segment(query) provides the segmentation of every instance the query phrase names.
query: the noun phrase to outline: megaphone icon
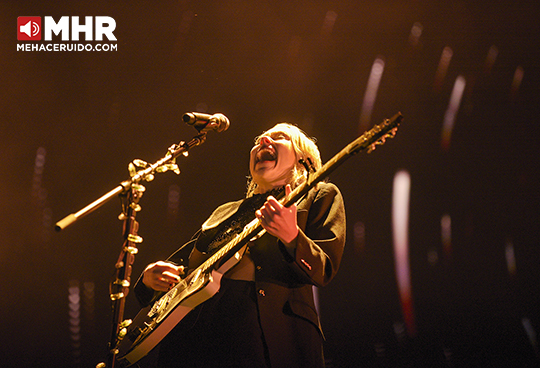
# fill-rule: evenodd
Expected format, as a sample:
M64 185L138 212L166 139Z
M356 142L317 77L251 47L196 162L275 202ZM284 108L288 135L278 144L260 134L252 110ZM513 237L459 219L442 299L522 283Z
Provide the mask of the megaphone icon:
M30 21L25 24L20 26L20 31L21 33L25 33L28 37L33 37L37 35L39 33L40 29L39 25L36 22Z

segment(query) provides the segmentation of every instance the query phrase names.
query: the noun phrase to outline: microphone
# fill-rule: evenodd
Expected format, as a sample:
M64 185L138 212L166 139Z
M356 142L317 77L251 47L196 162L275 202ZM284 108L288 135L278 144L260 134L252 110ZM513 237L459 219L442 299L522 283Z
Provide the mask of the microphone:
M195 112L185 113L183 116L183 121L189 125L191 125L201 133L204 133L213 130L219 132L221 132L228 129L230 123L227 117L221 113L217 113L213 115Z

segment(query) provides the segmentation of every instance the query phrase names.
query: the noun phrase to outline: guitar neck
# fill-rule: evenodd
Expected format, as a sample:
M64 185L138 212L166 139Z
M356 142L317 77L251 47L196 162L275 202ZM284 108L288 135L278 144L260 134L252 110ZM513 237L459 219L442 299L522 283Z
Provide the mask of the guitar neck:
M259 219L256 218L246 225L241 233L237 234L234 238L225 245L217 251L195 270L206 272L212 268L222 260L227 254L232 253L233 250L238 250L245 244L247 240L252 238L259 232L261 231L261 223Z
M384 120L382 124L377 125L363 134L345 147L337 154L329 160L317 171L309 175L306 181L292 191L290 195L282 201L282 204L287 207L295 203L306 193L319 182L324 180L346 160L352 156L363 150L368 149L368 153L372 152L377 145L384 144L386 138L391 138L395 135L395 131L403 118L402 113L398 113L391 118Z
M377 125L359 137L349 144L327 162L316 172L310 173L306 181L297 187L286 197L280 200L281 204L288 207L300 200L305 194L319 182L325 179L347 159L352 156L363 150L368 149L368 153L372 152L377 145L384 144L386 138L392 138L394 135L403 117L400 112L391 118L384 120L381 124ZM239 250L246 242L257 234L262 229L260 221L256 218L243 228L244 230L200 265L192 274L198 273L197 271L205 272L211 269L226 256L234 250Z
M211 298L219 289L219 285L222 275L237 264L241 257L236 255L247 243L252 238L264 232L260 221L256 218L244 227L243 231L226 244L220 248L198 267L193 270L186 278L172 288L157 300L153 305L141 310L133 322L127 329L126 338L117 339L117 351L122 362L132 364L138 361L154 348L177 324L181 320L196 306ZM281 204L288 207L300 201L303 196L319 182L323 180L348 158L364 149L370 152L378 145L384 143L386 138L393 137L402 118L400 113L376 126L349 144L317 171L309 174L307 180L292 191L289 195L281 199L284 195L283 190L278 197Z

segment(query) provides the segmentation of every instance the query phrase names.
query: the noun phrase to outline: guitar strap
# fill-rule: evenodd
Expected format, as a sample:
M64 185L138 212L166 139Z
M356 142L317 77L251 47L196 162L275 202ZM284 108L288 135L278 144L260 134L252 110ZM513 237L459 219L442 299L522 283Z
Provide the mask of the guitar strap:
M236 212L220 224L215 230L201 236L197 241L196 249L211 256L224 245L231 241L233 237L242 232L245 226L255 219L255 212L262 207L269 195L278 198L280 194L284 192L284 187L280 187L268 192L261 194L257 194L244 200Z

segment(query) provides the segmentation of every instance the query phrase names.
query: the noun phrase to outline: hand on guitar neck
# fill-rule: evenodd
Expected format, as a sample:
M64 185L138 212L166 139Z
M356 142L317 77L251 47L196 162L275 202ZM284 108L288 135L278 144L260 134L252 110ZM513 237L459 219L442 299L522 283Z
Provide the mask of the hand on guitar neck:
M363 150L370 152L388 138L393 137L402 118L401 114L397 114L354 140L323 165L316 143L295 126L280 122L256 139L250 154L250 176L247 188L246 201L275 188L293 183L294 189L286 188L286 197L279 201L273 197L259 198L266 203L255 213L255 221L251 216L258 204L250 208L249 224L236 227L230 239L217 238L218 247L212 252L203 253L195 246L189 258L189 275L183 276L188 270L169 262L160 261L147 266L140 281L146 287L134 288L139 300L145 306L133 320L116 346L119 362L133 365L150 352L174 329L179 328L167 343L160 346L159 361L165 367L182 367L200 365L203 357L208 366L238 365L238 361L250 362L250 366L290 366L289 362L303 362L305 366L322 367L322 335L312 293L312 285L326 286L335 275L339 267L345 243L346 224L343 199L337 187L330 183L324 184L302 208L302 222L297 222L297 203L347 159ZM250 250L250 258L253 263L255 275L263 289L243 283L228 282L223 289L221 283L224 275L243 260L242 255L250 241L257 242ZM240 203L236 201L223 204L207 221L215 227L228 224L229 210ZM188 319L189 331L180 323L194 309L207 302L210 307L198 309L195 323ZM271 235L280 239L292 257L286 257L279 243L270 237L259 236L262 227ZM216 232L208 232L208 239L197 238L192 240L206 246L216 239ZM298 158L310 161L313 170L302 164ZM202 336L206 344L201 344L192 335ZM149 289L164 292L161 296L149 293ZM221 297L210 301L218 291L222 292ZM196 258L205 255L205 260Z
M256 216L261 222L261 224L266 231L272 235L280 239L283 243L287 245L293 242L296 238L298 234L297 217L297 212L296 205L294 204L288 207L283 206L281 203L272 196L269 196L263 207L256 211ZM291 187L288 183L285 188L285 193L287 197L292 191Z

